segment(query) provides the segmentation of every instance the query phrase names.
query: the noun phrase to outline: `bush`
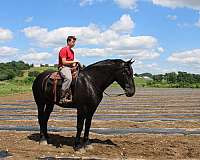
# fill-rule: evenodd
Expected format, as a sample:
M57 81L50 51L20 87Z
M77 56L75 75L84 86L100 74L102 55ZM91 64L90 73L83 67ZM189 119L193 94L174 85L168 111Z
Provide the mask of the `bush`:
M29 71L28 74L29 77L36 77L41 73L38 71Z
M24 71L20 71L18 74L19 77L23 77L23 76L25 72Z
M0 81L7 80L11 79L15 77L15 73L11 70L9 69L7 70L0 70L0 74L1 72L0 77Z
M1 73L0 76L0 81L7 80L8 80L8 75L5 73Z
M26 84L32 84L35 78L36 77L27 77L22 81Z
M19 76L23 77L21 76L23 76L23 71L21 70L25 70L30 68L31 67L27 64L26 64L22 61L17 61L19 62L11 61L13 62L1 63L0 64L0 81L13 79L16 75Z
M55 68L49 68L43 71L47 72L46 71L50 72L54 72L59 70Z

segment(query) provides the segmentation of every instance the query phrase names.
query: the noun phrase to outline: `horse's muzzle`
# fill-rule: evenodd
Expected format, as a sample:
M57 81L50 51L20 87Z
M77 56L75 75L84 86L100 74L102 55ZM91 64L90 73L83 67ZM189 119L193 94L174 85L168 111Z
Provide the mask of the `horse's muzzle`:
M132 97L135 93L135 89L129 88L125 88L125 95L128 97Z

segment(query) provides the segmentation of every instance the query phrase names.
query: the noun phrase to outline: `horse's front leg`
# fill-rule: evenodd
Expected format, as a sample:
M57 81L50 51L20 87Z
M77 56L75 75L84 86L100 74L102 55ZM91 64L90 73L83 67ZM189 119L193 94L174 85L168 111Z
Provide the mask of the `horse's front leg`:
M77 131L75 140L74 149L77 150L81 148L82 148L81 142L80 139L81 133L83 129L84 120L84 116L78 109L77 114Z
M91 125L92 117L93 116L90 116L86 117L85 127L84 138L84 146L86 147L91 144L89 140L89 133Z

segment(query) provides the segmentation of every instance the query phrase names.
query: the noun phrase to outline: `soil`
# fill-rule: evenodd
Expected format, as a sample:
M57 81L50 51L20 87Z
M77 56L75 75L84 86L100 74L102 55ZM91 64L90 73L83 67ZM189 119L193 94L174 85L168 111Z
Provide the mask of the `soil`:
M119 133L101 134L90 132L91 145L78 151L74 151L73 147L74 141L75 131L61 131L57 132L49 131L50 138L47 145L39 144L39 131L15 131L3 128L0 132L0 159L5 158L11 160L28 159L43 159L48 160L61 159L118 159L149 160L185 159L189 160L200 159L200 132L193 134L182 134L178 133L168 134L159 133L155 134L145 133L133 133L123 134ZM109 97L105 96L94 116L91 128L106 129L131 129L135 128L144 129L182 129L190 131L196 130L200 130L200 90L196 89L152 89L138 88L135 96L130 98L126 97ZM38 127L36 106L31 93L16 95L0 97L0 128L9 126L22 127ZM76 129L76 109L65 109L55 106L53 113L52 113L48 124L49 128L71 128ZM137 118L143 119L138 121ZM119 92L114 90L113 92Z

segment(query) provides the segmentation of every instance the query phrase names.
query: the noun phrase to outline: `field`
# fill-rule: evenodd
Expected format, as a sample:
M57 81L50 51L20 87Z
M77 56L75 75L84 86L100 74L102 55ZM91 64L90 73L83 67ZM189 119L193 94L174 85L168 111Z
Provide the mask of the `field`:
M150 159L154 160L177 159L200 159L200 89L167 89L137 88L135 96L130 98L124 96L118 97L109 97L105 95L93 118L90 136L92 143L91 147L76 152L72 149L76 128L76 110L72 109L65 109L55 106L54 110L50 118L48 128L50 135L50 140L48 145L39 145L39 127L37 121L37 110L31 93L0 97L0 159L6 157L10 160L17 159L48 159L52 160L57 159L118 159ZM122 91L115 87L107 90L108 93L119 93Z

